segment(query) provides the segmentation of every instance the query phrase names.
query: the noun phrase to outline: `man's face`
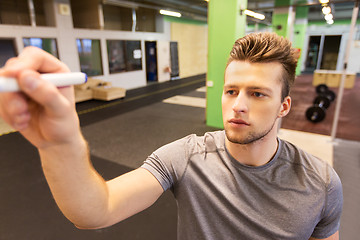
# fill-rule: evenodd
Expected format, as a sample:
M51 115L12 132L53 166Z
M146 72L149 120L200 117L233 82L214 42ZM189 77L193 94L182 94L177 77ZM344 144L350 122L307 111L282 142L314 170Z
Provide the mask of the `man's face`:
M271 131L276 131L275 125L277 118L285 116L289 112L291 102L290 97L286 97L283 103L281 99L282 82L281 84L282 66L280 63L251 63L244 61L232 61L228 66L225 72L225 78L224 89L222 97L222 102L223 122L227 138L230 142L242 144L248 144L263 138Z

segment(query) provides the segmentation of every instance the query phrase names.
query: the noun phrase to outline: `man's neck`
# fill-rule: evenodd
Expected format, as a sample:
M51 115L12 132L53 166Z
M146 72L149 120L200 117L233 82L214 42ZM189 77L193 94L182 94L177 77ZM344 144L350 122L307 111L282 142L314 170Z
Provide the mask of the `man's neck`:
M231 155L233 157L242 164L250 166L261 166L267 163L273 158L276 153L278 146L277 135L275 129L270 132L265 137L254 142L249 144L239 144L230 142L225 136L225 142L227 149Z

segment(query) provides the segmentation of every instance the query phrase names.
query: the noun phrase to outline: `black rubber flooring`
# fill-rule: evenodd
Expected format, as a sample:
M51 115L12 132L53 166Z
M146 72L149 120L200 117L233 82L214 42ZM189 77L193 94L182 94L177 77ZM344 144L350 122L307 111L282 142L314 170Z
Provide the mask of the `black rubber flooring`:
M102 239L176 239L176 205L170 192L165 193L153 206L141 213L120 223L108 228L99 230L80 230L74 227L62 214L58 209L52 197L42 172L39 160L38 154L35 148L26 141L17 133L14 133L0 137L0 145L7 147L2 147L0 153L3 158L7 158L0 161L0 167L1 171L0 178L0 239L3 240L50 240L85 239L89 240ZM105 179L110 179L127 172L133 169L94 156L90 156L95 167Z
M158 102L170 97L188 92L205 85L205 74L193 77L166 82L159 84L153 84L140 88L127 91L125 99L120 99L107 102L96 100L92 100L80 103L77 104L77 110L79 114L81 126L85 126L124 113Z

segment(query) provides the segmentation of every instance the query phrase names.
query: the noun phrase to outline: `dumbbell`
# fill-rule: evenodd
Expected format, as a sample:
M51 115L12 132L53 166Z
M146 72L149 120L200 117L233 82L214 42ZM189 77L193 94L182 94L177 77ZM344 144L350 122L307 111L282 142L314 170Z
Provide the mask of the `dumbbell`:
M307 119L315 123L322 121L325 118L326 114L326 109L330 106L331 102L335 99L336 95L333 91L332 91L328 89L327 90L320 93L315 99L312 106L311 107L307 109L306 114L305 114ZM328 87L325 84L326 88Z
M326 110L330 105L331 101L327 97L323 95L320 95L316 97L313 103L314 103L314 105L307 109L306 114L307 119L311 121L316 123L321 121L325 118L326 114Z
M316 92L320 95L327 95L330 99L330 101L334 101L334 100L336 96L334 92L330 90L329 89L327 85L323 84L319 84L316 88Z

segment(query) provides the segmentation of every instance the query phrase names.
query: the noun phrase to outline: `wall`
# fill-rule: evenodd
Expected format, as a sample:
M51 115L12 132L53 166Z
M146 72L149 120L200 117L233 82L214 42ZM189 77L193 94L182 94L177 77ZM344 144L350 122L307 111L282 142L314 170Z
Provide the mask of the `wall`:
M171 41L178 41L179 63L179 70L180 78L182 78L207 73L207 66L208 28L206 23L196 21L192 21L178 20L171 18L166 18L165 17L166 21L171 21Z
M73 28L73 23L71 13L68 15L59 14L59 3L65 4L69 4L69 0L54 0L53 9L54 10L56 27L37 27L14 25L8 25L0 24L0 38L14 38L17 46L17 51L21 52L23 48L23 37L55 38L57 40L57 44L60 60L67 64L72 71L80 71L80 66L76 43L77 38L101 39L101 49L103 68L103 76L96 76L96 78L112 82L113 85L129 89L146 86L145 51L144 40L155 41L159 40L166 41L170 41L170 22L162 21L163 23L161 27L164 31L160 33L134 32L126 31L96 30L91 29L77 29ZM135 71L115 74L109 74L108 60L106 42L107 39L132 40L141 40L142 54L142 63L143 69L139 71Z
M350 71L360 73L360 40L357 40L352 43L352 49L350 52L348 66L348 71Z

